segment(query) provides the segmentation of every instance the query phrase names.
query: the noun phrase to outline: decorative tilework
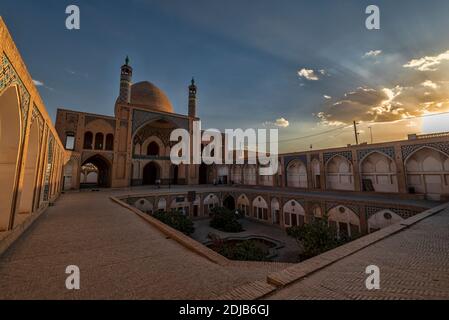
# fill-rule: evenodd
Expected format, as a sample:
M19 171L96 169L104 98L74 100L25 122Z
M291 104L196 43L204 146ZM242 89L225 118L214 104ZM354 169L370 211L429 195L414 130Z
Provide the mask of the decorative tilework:
M301 155L285 156L284 159L285 167L286 169L289 164L289 163L295 160L299 160L305 165L307 165L307 157L304 153L303 155Z
M188 130L189 128L189 123L188 119L181 118L174 116L167 115L163 114L155 113L149 111L137 110L133 111L132 134L133 134L143 125L147 122L158 120L164 120L173 123L178 127Z
M335 156L341 156L345 158L349 161L352 162L352 152L350 151L340 151L338 152L330 152L324 153L324 162L326 163L332 158Z
M147 139L154 136L160 138L164 145L171 145L170 139L171 129L159 128L155 128L150 126L146 126L143 128L135 135L133 143L136 144L141 144Z
M430 147L440 151L449 156L449 143L447 142L438 142L434 143L429 143L410 145L401 146L402 156L404 160L406 159L413 153L417 150L423 147Z
M50 181L50 177L53 164L53 152L54 138L52 134L49 135L48 149L47 162L47 166L45 176L45 180L43 196L43 201L45 202L49 200Z
M4 89L12 85L17 85L19 89L20 100L20 104L23 124L22 129L22 134L24 135L26 128L30 103L30 94L24 85L22 81L7 57L2 53L2 57L0 73L0 92Z
M133 155L133 159L140 160L169 160L171 159L170 156L158 156L140 155Z
M374 148L359 150L357 152L358 160L361 161L365 159L365 157L374 152L378 152L383 154L389 157L394 160L395 158L395 151L393 147L386 147L382 148Z
M366 214L368 219L375 214L379 212L384 210L388 210L393 212L399 215L402 219L407 219L421 212L417 210L416 210L397 208L386 207L368 206L366 208Z
M41 133L44 127L44 119L37 106L33 104L32 115L32 119L31 123L33 123L37 120L39 123L39 129Z

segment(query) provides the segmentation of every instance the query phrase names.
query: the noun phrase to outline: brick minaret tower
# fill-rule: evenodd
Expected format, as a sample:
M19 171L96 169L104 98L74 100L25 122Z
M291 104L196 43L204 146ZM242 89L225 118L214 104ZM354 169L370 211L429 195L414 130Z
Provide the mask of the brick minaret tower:
M120 85L120 89L119 102L126 103L130 103L131 95L132 73L132 68L129 64L129 59L127 55L125 62L125 63L121 68Z
M189 87L189 96L188 109L188 113L189 117L194 118L196 117L196 100L197 88L195 84L195 80L192 78L191 84Z

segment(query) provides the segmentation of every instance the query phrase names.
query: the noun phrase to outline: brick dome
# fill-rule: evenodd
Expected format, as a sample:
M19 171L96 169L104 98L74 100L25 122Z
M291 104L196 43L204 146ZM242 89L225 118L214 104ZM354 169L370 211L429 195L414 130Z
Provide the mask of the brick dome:
M134 105L148 109L153 111L157 111L173 113L173 108L171 103L165 93L153 84L147 81L143 81L135 84L131 86L131 99L130 103Z

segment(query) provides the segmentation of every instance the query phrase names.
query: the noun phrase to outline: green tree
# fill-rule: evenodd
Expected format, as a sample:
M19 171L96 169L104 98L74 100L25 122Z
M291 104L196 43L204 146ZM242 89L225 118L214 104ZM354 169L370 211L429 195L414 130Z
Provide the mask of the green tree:
M212 216L210 223L211 227L221 231L226 232L235 233L242 232L243 230L242 226L239 221L240 215L237 215L235 212L223 207L216 207L211 210Z
M192 221L189 217L185 215L179 210L173 210L169 212L157 212L153 214L153 217L168 225L177 230L187 235L191 235L195 230L194 225Z
M287 234L292 237L295 238L299 245L302 249L301 260L307 259L323 253L336 247L347 241L346 239L338 239L336 232L333 228L329 227L327 217L323 219L315 219L310 223L299 226L292 227L287 229Z

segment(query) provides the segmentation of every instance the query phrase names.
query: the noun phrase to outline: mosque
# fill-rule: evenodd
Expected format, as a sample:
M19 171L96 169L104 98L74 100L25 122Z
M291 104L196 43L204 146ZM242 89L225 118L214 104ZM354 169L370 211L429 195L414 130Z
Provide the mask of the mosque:
M192 123L197 119L197 88L193 79L188 89L188 115L175 114L172 104L166 94L151 82L145 81L132 84L133 69L127 56L125 63L121 68L120 79L120 88L115 105L115 116L113 117L61 109L57 110L56 129L70 154L70 160L64 170L64 189L69 190L92 186L119 188L131 186L163 184L204 184L208 182L208 167L196 165L173 165L170 160L170 150L173 145L170 141L170 133L177 128L183 128L192 133Z

